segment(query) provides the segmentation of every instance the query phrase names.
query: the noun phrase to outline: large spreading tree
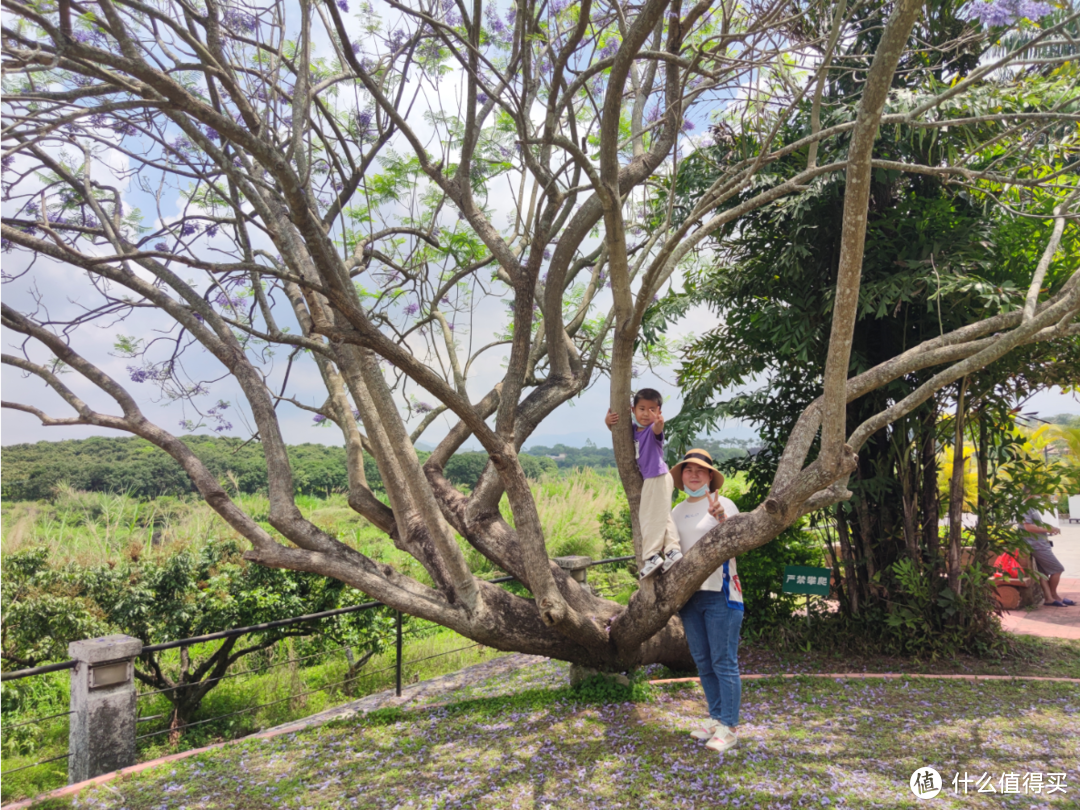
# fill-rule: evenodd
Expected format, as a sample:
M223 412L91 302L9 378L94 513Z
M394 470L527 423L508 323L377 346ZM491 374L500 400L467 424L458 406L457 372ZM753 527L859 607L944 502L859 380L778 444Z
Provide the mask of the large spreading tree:
M5 335L3 362L45 382L73 412L57 413L11 398L2 403L53 425L89 425L137 434L173 455L220 517L251 543L250 560L335 577L404 612L440 623L484 644L608 668L687 660L675 611L724 559L765 544L803 515L848 498L846 483L866 438L918 407L938 390L1024 346L1077 334L1080 280L1075 271L1051 293L1042 284L1073 211L1076 113L1071 106L1034 99L1020 111L981 101L1026 70L1076 70L1066 32L1077 15L1035 2L977 4L977 19L956 14L932 50L950 55L914 90L897 91L897 74L926 60L923 2L832 3L549 0L508 5L420 0L349 9L348 0L261 3L170 0L3 0ZM603 377L613 410L627 408L643 318L659 292L720 230L806 189L815 179L841 174L845 179L829 336L815 399L795 421L766 499L708 534L669 574L646 582L625 607L591 595L552 562L518 453L544 418ZM1044 217L1048 225L1021 305L934 336L851 377L849 372L874 171L928 175L981 189L1020 216ZM305 364L313 364L326 396L314 415L335 424L348 451L349 503L424 566L430 585L371 559L319 529L298 509L278 412L305 405L295 387ZM141 408L131 386L148 384L195 407L222 376L240 390L267 467L272 534L244 512L186 446ZM751 153L730 149L688 210L652 217L658 192L697 145L691 130L709 118L731 132L754 134ZM976 122L970 142L929 162L895 160L875 153L879 128L899 124L927 133ZM443 465L471 438L491 459L469 495L447 481ZM524 584L533 598L522 598L474 576L456 536ZM846 404L925 369L933 371L851 427ZM614 432L615 456L634 514L641 486L629 432ZM859 86L859 99L841 121L829 116L823 88L839 75ZM413 446L441 413L454 424L422 465ZM153 327L100 350L94 329L147 323ZM779 136L808 100L812 109L806 134L793 140ZM363 453L375 459L388 499L377 498L365 481ZM477 370L499 368L495 351L506 354L496 385L475 391ZM128 381L107 372L109 350L131 358ZM502 297L508 323L492 327L488 302ZM224 429L228 410L204 408L201 421ZM803 165L782 177L768 168L795 155ZM840 49L858 30L873 30L860 50ZM62 306L64 295L80 298L75 316ZM505 493L513 522L498 508Z

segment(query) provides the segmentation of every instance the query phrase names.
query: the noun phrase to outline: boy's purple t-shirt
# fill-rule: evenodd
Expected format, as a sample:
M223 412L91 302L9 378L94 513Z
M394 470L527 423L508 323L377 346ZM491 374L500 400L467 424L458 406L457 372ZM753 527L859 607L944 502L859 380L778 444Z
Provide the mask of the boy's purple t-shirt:
M640 429L633 427L633 433L637 451L637 462L643 478L647 479L664 475L670 470L663 459L663 434L655 434L650 425Z

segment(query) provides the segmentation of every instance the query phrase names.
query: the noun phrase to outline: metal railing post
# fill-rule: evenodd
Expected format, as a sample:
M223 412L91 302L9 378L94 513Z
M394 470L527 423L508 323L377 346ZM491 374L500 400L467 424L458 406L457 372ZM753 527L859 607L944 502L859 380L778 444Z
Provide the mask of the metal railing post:
M401 698L402 692L402 671L403 649L402 613L397 610L396 615L396 696Z

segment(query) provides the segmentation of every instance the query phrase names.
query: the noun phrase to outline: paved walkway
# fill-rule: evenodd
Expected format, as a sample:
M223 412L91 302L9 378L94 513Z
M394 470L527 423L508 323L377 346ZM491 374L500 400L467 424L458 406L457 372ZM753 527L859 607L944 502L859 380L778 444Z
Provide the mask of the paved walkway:
M1043 606L1008 611L1003 615L1002 624L1007 631L1020 634L1080 640L1080 524L1070 524L1063 518L1060 522L1061 534L1053 538L1054 552L1065 568L1057 591L1061 596L1077 602L1077 606L1061 608Z
M1005 612L1002 618L1002 625L1005 630L1019 634L1068 639L1080 640L1080 578L1067 578L1063 576L1058 588L1059 595L1077 602L1077 606L1060 608L1041 605L1036 608L1025 608Z

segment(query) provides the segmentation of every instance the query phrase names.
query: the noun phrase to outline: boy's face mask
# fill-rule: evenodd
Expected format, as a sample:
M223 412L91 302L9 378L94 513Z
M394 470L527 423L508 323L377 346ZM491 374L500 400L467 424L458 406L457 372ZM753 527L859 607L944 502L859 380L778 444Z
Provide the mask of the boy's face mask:
M631 418L633 423L636 428L641 429L643 426L637 419L632 410L631 412Z

